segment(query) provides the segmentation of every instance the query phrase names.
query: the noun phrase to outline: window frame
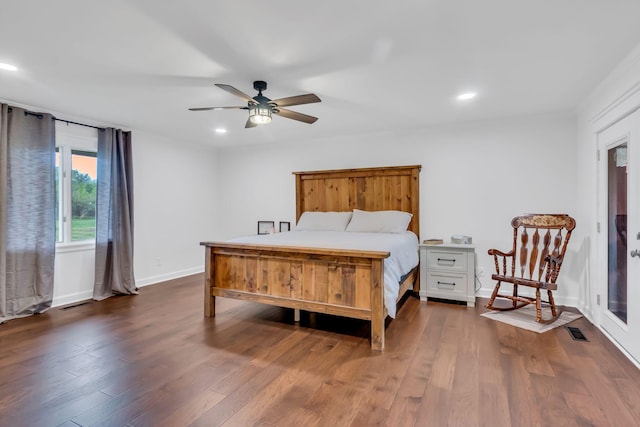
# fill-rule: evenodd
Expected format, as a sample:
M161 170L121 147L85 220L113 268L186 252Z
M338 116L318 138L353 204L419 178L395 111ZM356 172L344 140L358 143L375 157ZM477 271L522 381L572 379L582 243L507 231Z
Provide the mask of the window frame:
M72 195L71 182L72 154L95 153L97 159L97 129L83 128L61 124L56 122L56 150L59 156L59 166L58 175L59 191L57 195L60 215L56 217L57 226L60 231L60 241L56 241L56 250L64 252L82 250L95 248L95 239L79 240L73 241L71 226L72 208L71 199Z

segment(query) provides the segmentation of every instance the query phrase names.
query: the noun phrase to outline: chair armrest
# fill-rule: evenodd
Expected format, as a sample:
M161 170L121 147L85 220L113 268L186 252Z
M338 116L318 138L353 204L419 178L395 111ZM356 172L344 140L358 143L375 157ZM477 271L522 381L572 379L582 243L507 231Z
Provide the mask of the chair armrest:
M504 252L497 249L489 249L488 252L489 255L494 257L496 275L497 274L507 275L507 258L511 258L511 264L515 263L515 259L513 249L508 252ZM500 267L500 262L498 257L501 257L502 265L502 273Z
M498 256L509 257L513 257L513 250L510 251L505 253L497 249L489 249L488 252L488 254L493 256L497 255Z

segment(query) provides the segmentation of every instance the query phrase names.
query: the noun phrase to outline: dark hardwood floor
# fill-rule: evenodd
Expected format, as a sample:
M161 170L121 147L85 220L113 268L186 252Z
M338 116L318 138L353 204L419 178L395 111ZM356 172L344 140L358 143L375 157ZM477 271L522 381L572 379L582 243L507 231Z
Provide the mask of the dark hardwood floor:
M485 309L436 302L422 303L411 296L388 327L386 349L383 353L370 352L367 322L303 313L301 325L294 324L292 311L252 303L217 299L217 318L204 319L201 274L141 289L140 296L118 297L65 309L55 308L44 314L0 325L0 426L328 426L640 426L640 372L584 317L571 324L582 329L590 342L574 341L563 326L540 335L478 316Z

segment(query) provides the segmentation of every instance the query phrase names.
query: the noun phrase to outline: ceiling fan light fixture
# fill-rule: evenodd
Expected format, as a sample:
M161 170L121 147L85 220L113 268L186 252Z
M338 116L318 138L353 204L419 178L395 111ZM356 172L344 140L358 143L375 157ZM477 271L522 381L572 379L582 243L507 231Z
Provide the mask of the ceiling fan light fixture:
M259 105L258 105L249 109L249 118L252 123L257 125L270 123L272 119L271 114L271 108Z
M265 81L254 81L254 89L258 91L258 95L252 97L232 86L226 84L216 83L215 86L233 95L243 99L247 103L243 106L205 107L199 107L189 108L190 111L202 111L236 109L249 110L249 116L245 124L245 128L252 128L263 124L267 124L271 122L273 114L289 119L298 121L303 123L312 124L316 122L319 118L284 108L284 107L321 102L320 98L314 94L310 93L271 100L261 93L266 90L267 84Z

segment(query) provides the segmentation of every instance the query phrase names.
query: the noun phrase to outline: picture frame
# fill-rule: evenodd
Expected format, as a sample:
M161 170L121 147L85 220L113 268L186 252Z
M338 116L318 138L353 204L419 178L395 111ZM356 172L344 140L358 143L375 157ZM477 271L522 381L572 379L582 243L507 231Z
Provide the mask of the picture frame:
M263 235L273 233L275 230L275 222L273 221L258 221L258 235Z
M279 221L279 232L288 232L292 229L291 228L290 222Z

